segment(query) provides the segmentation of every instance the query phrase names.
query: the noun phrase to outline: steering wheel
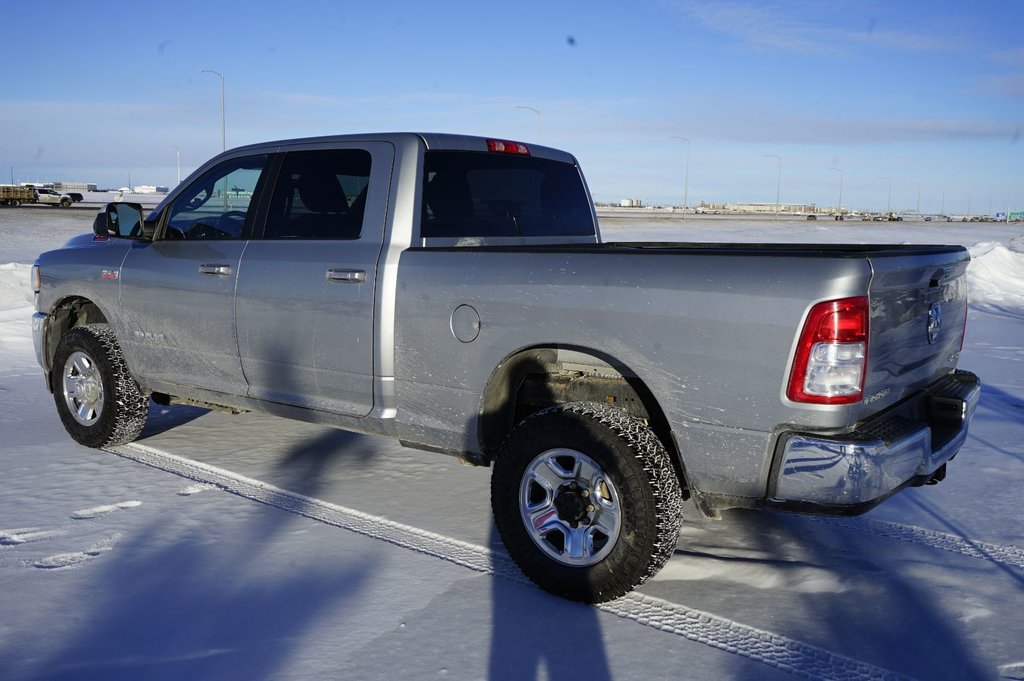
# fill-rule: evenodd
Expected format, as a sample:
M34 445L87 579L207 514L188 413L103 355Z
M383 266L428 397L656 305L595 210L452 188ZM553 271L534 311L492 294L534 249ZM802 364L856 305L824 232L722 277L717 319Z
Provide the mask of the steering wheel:
M217 219L217 228L222 229L234 237L239 237L242 232L247 214L244 210L232 210L221 214Z
M223 230L203 222L195 222L185 233L185 238L191 240L201 240L230 239L234 237L231 234Z

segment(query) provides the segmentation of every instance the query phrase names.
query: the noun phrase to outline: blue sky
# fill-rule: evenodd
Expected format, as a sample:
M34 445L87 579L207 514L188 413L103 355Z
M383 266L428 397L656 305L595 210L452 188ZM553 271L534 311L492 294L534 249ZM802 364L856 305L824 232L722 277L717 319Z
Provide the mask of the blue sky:
M690 139L689 202L775 201L778 157L782 158L782 201L835 205L842 178L845 207L915 209L953 213L1024 209L1024 1L689 1L522 0L518 3L313 1L224 3L99 2L97 9L64 0L48 3L45 22L37 12L7 13L0 50L7 75L0 91L0 179L89 181L109 186L175 183L178 153L184 175L220 150L220 79L200 69L217 70L226 77L227 146L298 136L393 130L460 132L540 142L576 153L599 202L634 197L657 203L682 203L687 145L673 136Z

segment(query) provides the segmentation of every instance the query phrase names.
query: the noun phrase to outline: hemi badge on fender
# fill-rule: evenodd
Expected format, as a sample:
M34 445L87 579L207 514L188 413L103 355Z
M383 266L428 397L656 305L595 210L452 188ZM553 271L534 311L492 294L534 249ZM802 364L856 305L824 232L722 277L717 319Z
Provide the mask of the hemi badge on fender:
M119 270L102 270L102 279L107 280L119 280Z

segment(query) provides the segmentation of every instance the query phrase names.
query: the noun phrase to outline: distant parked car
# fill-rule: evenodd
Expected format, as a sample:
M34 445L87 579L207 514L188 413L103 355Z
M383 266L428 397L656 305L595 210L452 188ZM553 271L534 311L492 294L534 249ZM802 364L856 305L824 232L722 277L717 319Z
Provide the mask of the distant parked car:
M39 188L35 188L37 195L36 202L53 206L68 207L72 204L72 199L68 194L59 192L55 190L47 188Z
M807 220L812 221L816 221L817 219L817 215L813 214L808 214L806 217Z
M83 194L76 192L68 192L68 196L71 200L71 201L75 203L83 201Z

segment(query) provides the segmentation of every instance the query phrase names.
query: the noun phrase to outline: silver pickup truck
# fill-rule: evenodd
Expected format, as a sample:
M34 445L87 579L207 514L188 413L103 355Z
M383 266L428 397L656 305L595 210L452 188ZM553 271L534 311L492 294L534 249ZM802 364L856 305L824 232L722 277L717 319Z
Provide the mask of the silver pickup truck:
M497 528L512 558L540 587L575 600L602 601L621 596L657 572L676 548L684 499L709 518L728 508L775 508L814 513L861 513L908 485L938 482L963 442L981 390L976 376L956 369L965 328L967 251L957 246L748 245L602 242L592 202L575 157L556 149L478 137L403 133L314 138L259 144L225 152L196 171L147 216L134 204L110 204L97 217L93 232L39 257L35 266L35 347L62 421L75 441L96 448L126 443L140 436L150 401L263 412L396 438L408 446L452 454L475 464L492 465L492 506Z

